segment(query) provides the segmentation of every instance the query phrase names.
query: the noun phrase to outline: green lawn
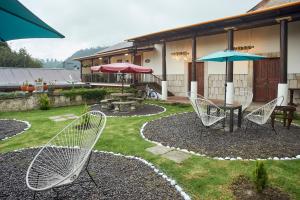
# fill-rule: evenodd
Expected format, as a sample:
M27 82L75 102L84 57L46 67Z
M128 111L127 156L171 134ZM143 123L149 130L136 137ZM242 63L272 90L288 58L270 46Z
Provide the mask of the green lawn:
M242 174L251 176L255 166L255 162L247 161L219 161L201 157L193 156L181 164L177 164L173 162L152 154L148 153L145 149L154 145L141 139L139 131L142 125L146 122L160 117L164 115L168 115L179 112L191 111L192 107L184 105L167 105L159 103L167 108L167 112L156 116L144 117L120 118L108 118L106 127L100 139L95 148L99 150L105 150L128 155L133 155L141 157L153 163L170 177L176 180L193 199L233 199L229 186L234 178ZM72 106L74 107L54 108L48 111L42 111L38 110L25 112L14 112L0 113L0 118L14 118L28 121L33 125L28 131L22 134L5 141L0 141L0 152L5 152L20 148L43 145L69 122L52 122L49 118L50 116L66 114L75 114L79 115L83 110L83 106ZM295 199L300 199L300 160L292 161L264 161L269 174L270 184L278 187L288 193Z

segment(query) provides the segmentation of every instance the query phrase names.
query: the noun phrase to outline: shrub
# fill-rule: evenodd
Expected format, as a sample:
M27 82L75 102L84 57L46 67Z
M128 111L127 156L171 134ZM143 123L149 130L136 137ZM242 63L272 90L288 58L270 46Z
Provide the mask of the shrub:
M19 98L23 98L27 96L25 92L17 91L15 92L0 92L0 99L10 99Z
M41 94L39 97L38 101L39 103L39 108L42 110L49 110L50 108L50 102L49 98L47 94Z
M86 114L88 111L89 113L89 108L87 104L85 104L82 114L83 115L85 116L82 117L81 124L80 123L81 127L85 127L89 125L90 121L90 114Z
M254 180L256 187L257 191L260 193L265 189L268 181L268 176L263 162L258 162L257 160L256 164L256 168L254 172Z
M95 100L99 101L103 99L107 93L104 89L100 89L96 88L97 89L74 89L61 91L60 94L61 94L67 97L73 98L78 95L81 95L84 99L89 100Z

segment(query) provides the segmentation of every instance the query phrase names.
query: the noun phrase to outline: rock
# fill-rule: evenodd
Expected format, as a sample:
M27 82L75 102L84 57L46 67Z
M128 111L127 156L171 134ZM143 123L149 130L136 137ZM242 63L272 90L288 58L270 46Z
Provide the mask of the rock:
M60 199L64 199L68 200L75 199L170 199L175 200L190 199L190 198L175 181L170 179L165 175L161 173L157 174L151 167L142 162L142 159L134 159L122 156L119 156L108 153L92 153L91 161L89 164L89 170L91 173L93 178L101 187L101 193L95 185L84 181L89 180L87 173L81 173L76 181L83 183L71 185L72 187L65 188L62 192L59 192ZM0 154L0 160L5 160L5 162L0 162L0 184L5 186L5 190L1 194L2 198L4 194L6 199L31 199L33 195L32 191L26 188L25 177L27 169L30 163L39 150L40 149L28 149L18 152L9 152L11 153ZM53 199L53 192L46 191L38 193L38 199Z

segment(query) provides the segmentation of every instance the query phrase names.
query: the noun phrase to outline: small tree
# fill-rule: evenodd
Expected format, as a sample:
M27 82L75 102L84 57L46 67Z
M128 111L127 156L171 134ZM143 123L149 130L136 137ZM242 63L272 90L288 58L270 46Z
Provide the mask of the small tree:
M39 106L41 110L49 110L50 108L50 102L49 98L47 94L42 94L39 96L38 103L39 101Z
M86 114L82 117L81 126L82 126L84 127L89 125L90 121L90 114L88 113L89 111L89 106L86 104L85 104L82 114Z
M256 164L256 168L254 172L254 179L256 180L254 180L256 187L257 191L260 193L265 189L268 181L268 177L267 172L264 166L264 163L262 162L258 162L257 160Z

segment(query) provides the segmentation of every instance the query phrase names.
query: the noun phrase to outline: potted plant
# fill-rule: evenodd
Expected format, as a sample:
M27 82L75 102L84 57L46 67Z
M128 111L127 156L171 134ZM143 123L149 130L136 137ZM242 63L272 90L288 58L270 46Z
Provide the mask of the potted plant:
M24 81L21 87L21 91L26 92L28 87L28 81L25 82Z
M43 85L43 90L46 91L48 90L48 86L46 82L44 82Z
M35 90L35 87L31 84L29 84L27 88L27 90L30 94L31 93Z
M54 91L55 87L55 83L53 82L49 82L48 89L48 93L52 95Z

